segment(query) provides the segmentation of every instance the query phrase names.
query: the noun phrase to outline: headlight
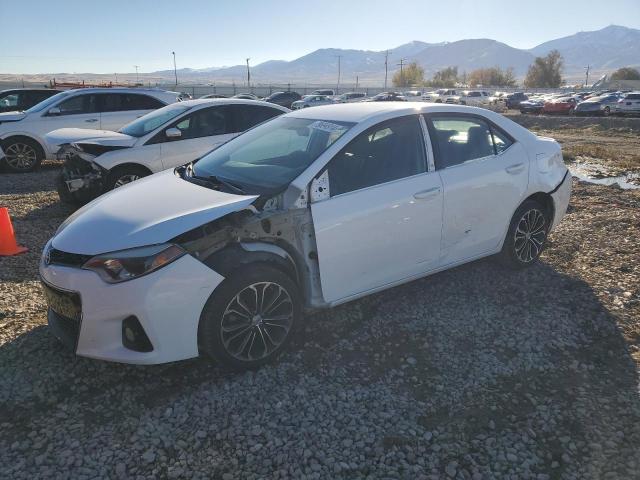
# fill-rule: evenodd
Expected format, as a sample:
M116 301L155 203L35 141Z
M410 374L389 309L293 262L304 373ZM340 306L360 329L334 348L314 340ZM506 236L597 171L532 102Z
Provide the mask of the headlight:
M175 244L163 244L118 251L95 256L86 262L81 268L94 271L107 283L117 283L133 279L147 274L159 269L186 254L185 250Z

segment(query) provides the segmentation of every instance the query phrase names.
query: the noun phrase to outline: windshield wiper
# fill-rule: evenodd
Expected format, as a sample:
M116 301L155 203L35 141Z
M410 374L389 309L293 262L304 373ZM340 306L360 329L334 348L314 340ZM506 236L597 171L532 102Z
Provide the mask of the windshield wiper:
M188 177L197 180L216 185L222 186L234 193L245 194L244 190L239 186L232 183L215 175L203 176L196 175L193 170L193 164L189 164L185 172Z

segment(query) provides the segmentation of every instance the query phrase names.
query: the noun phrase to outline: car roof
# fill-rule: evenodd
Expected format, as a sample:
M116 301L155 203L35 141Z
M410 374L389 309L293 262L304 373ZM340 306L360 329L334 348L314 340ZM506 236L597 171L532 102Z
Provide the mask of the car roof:
M487 116L487 110L473 107L445 104L427 104L423 102L357 102L355 103L335 104L319 106L307 109L297 110L286 115L292 117L316 120L335 121L341 121L353 123L358 123L378 117L382 117L392 114L399 116L409 114L436 112L480 113Z
M187 100L177 103L176 105L191 107L196 107L210 105L229 105L233 104L246 105L259 105L281 110L288 113L289 109L273 103L256 100L231 98L199 98L201 99Z
M135 93L158 94L164 94L183 95L179 92L177 92L154 88L126 87L89 87L87 88L80 88L64 90L64 92L77 93Z
M36 87L32 88L27 87L23 88L16 88L10 89L0 90L0 94L3 94L9 92L33 91L45 91L50 92L59 93L63 90L51 89L52 88L39 87L41 88Z

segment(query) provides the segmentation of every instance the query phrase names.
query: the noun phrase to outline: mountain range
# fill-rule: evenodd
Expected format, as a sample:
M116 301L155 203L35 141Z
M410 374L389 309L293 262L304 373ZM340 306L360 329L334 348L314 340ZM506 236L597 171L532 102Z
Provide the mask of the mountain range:
M528 50L518 49L492 39L470 39L432 44L415 41L390 49L389 62L390 75L399 68L397 64L401 58L406 62L415 61L424 68L426 77L430 77L435 72L449 66L457 66L460 73L469 72L477 68L497 66L504 68L512 67L518 77L522 78L536 56L542 56L555 49L559 50L565 61L564 77L568 79L582 79L587 64L594 75L625 66L640 66L640 30L621 26L612 25L596 31L584 32L546 42ZM322 48L291 61L272 60L251 67L252 78L257 82L305 82L316 83L333 81L337 78L338 58L340 56L341 77L343 82L353 83L357 75L360 82L380 81L384 76L385 51ZM180 73L181 77L193 78L206 77L210 80L243 82L246 75L246 65L238 65L230 67L193 70L184 68ZM160 75L174 72L153 72Z
M518 49L492 39L468 39L451 42L431 43L415 41L392 48L388 57L389 83L392 75L399 67L400 58L405 63L416 61L424 70L427 78L437 71L450 66L457 66L459 73L468 72L478 68L489 67L513 68L517 77L523 78L529 66L537 56L542 56L555 49L559 50L564 59L563 77L568 81L583 80L587 64L594 77L624 66L640 66L640 30L621 26L611 25L596 31L582 32L543 43L531 49ZM338 63L339 58L342 84L355 83L357 77L361 85L380 84L384 78L385 51L377 51L333 48L322 48L291 61L271 60L251 67L252 84L278 83L311 84L331 83L337 81ZM177 70L181 83L244 83L246 78L246 65L237 65L228 67L213 67L201 69L186 68ZM174 70L166 70L139 75L145 81L173 81ZM130 78L131 74L119 74L120 79ZM56 78L65 78L60 74L56 74ZM100 75L92 75L95 79Z

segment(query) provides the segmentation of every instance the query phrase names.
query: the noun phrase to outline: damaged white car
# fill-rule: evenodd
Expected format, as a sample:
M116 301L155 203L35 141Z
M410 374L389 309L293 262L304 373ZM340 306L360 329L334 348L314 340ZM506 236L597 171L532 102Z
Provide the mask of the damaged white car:
M103 193L154 173L193 161L242 132L262 122L290 111L283 107L265 102L231 99L203 99L185 101L161 108L137 119L117 131L78 129L58 129L46 135L45 140L57 154L57 158L65 161L57 186L61 200L70 203L85 203Z
M82 356L127 363L154 364L190 358L204 353L233 368L254 368L280 355L306 312L339 304L488 255L499 254L509 266L524 267L536 262L545 245L548 233L563 218L569 201L571 180L556 141L538 137L499 114L471 107L392 102L343 104L300 110L275 118L231 140L194 163L148 177L100 197L68 218L44 248L40 270L49 307L48 320L52 332Z

